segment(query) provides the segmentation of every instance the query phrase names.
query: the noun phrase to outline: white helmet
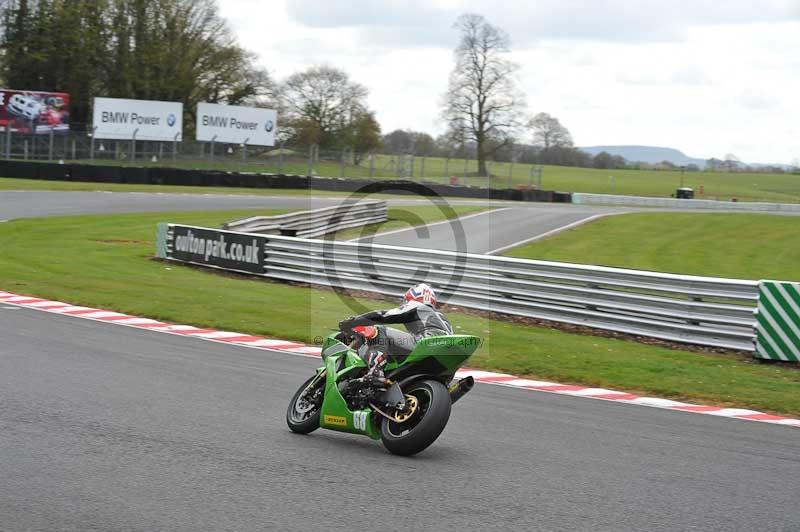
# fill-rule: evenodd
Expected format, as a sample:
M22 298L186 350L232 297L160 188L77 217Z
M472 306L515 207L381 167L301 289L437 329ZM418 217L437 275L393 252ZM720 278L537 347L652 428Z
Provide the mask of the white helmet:
M415 301L428 305L434 308L437 306L437 299L435 291L427 284L423 283L420 283L408 289L404 296L404 302Z

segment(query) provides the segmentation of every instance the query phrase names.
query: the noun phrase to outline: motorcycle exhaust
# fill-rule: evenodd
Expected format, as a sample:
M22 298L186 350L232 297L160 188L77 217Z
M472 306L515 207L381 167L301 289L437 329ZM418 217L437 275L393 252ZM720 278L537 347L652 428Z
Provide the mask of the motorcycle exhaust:
M474 379L471 375L464 378L451 384L449 388L449 391L451 399L451 403L455 403L457 401L462 397L474 387Z

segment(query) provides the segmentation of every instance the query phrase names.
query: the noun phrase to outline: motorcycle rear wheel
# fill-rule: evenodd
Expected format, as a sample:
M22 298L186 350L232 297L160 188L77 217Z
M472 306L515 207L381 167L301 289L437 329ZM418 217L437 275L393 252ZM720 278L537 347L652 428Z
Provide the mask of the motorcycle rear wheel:
M419 453L431 445L439 436L447 424L451 410L451 400L448 390L442 383L432 380L423 380L412 384L404 390L404 394L414 396L418 402L418 411L406 421L401 423L384 418L381 425L381 438L384 445L391 453L404 456L408 456Z
M321 394L317 403L310 403L303 395L307 388L316 377L311 377L301 385L290 401L286 416L287 424L292 431L299 434L308 434L320 427L320 417L322 402ZM316 386L320 388L324 387L325 382L323 378Z

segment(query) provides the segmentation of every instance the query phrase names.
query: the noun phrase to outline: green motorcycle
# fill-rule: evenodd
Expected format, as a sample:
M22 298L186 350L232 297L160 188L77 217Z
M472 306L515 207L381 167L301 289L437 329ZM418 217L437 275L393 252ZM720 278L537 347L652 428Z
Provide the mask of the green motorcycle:
M323 344L321 355L325 364L297 390L292 398L287 411L287 424L294 433L307 434L319 428L365 435L375 440L381 439L385 447L393 454L408 456L418 453L432 444L445 428L451 412L451 406L474 386L473 378L454 379L456 371L470 357L480 344L480 338L466 335L438 336L421 339L410 354L400 361L390 359L385 368L385 379L375 383L367 374L367 365L357 353L365 341L361 335L348 336L340 332L329 335Z

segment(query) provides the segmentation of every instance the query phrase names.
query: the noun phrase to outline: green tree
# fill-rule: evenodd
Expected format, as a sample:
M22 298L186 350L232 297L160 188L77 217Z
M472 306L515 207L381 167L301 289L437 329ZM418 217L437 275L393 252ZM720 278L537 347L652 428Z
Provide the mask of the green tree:
M382 143L381 128L375 117L374 112L366 111L356 116L350 125L351 134L350 143L350 147L353 151L353 161L355 165L359 165L364 155L381 147Z
M287 126L292 131L291 138L297 142L315 143L321 147L330 149L352 147L354 124L359 120L364 120L365 128L369 121L374 122L374 116L366 109L367 88L350 80L346 72L330 66L315 66L304 71L293 74L284 81L281 90L282 106L287 114Z
M220 17L214 0L8 0L3 11L0 72L9 88L70 92L72 121L87 123L90 119L90 107L93 96L182 101L186 110L186 129L193 130L196 105L200 100L218 103L263 105L274 98L274 87L266 71L256 68L253 56L238 45L225 20Z

